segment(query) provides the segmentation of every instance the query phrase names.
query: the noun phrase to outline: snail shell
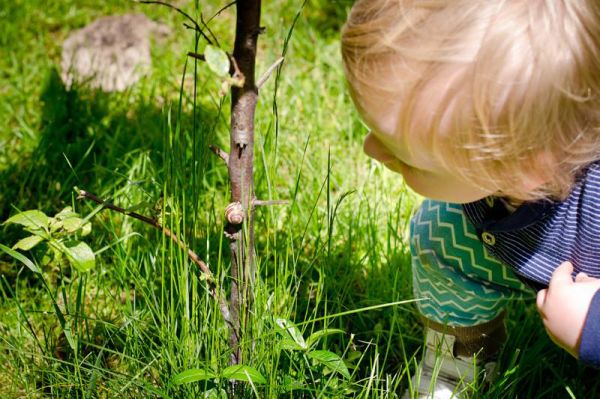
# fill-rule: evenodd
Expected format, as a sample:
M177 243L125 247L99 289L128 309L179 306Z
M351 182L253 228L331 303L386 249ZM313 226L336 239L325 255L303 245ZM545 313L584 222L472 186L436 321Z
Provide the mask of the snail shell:
M232 224L237 225L242 223L245 217L245 213L242 204L239 202L232 202L226 207L225 212L225 216L227 221Z

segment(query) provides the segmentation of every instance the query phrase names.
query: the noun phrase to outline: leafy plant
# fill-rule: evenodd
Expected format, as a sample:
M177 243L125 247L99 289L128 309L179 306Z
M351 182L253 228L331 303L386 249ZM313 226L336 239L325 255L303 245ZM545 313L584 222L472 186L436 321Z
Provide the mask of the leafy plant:
M306 339L296 325L290 320L283 318L274 318L273 333L279 337L276 347L278 351L285 351L290 357L295 365L302 367L308 366L307 374L311 376L308 380L302 375L306 374L292 371L286 371L283 366L278 369L278 378L281 382L279 389L283 392L306 389L314 385L319 379L330 380L329 385L341 385L349 383L352 377L347 364L340 355L328 350L315 349L322 338L336 334L344 334L345 330L330 328L322 329L314 332ZM245 382L255 385L262 385L267 384L267 380L259 371L252 367L240 364L227 367L219 373L206 368L192 368L179 373L172 377L171 381L172 385L178 385L210 381L216 383L220 379ZM339 384L333 375L339 374L344 380ZM209 397L214 387L205 392L205 396ZM346 384L349 390L350 385Z
M227 380L248 382L261 385L267 382L264 376L259 371L252 367L243 365L234 365L226 368L218 374L205 369L197 368L189 369L176 375L172 378L171 382L176 385L214 379L219 377Z
M30 235L21 239L9 249L5 245L0 246L2 250L23 263L34 272L39 273L38 267L26 258L22 257L16 250L29 251L42 243L46 243L48 247L42 259L42 264L47 265L51 260L60 261L64 256L79 272L86 272L95 267L95 255L93 250L84 242L80 238L88 235L92 230L91 224L88 220L83 218L70 207L66 207L53 217L48 216L40 210L29 210L18 213L7 220L2 224L14 224L22 226Z
M329 335L338 334L344 334L346 331L339 329L325 329L319 330L313 333L305 340L302 334L296 325L288 319L280 318L276 318L275 323L277 327L277 332L283 337L279 344L280 350L297 351L302 353L315 362L323 365L333 372L337 372L347 379L350 379L350 372L340 356L328 350L315 350L316 345L320 339Z

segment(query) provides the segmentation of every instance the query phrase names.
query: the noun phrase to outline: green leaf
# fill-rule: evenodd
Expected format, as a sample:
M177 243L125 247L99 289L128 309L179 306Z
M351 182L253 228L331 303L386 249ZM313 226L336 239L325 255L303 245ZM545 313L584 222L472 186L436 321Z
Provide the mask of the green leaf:
M229 74L230 64L229 58L225 51L217 47L211 45L207 45L204 52L205 60L209 67L213 72L219 76L224 77Z
M22 226L36 230L37 229L44 229L48 226L49 220L48 216L42 212L38 210L29 210L17 214L13 216L4 222L4 224L10 224L10 223L22 225Z
M87 244L83 242L76 242L76 245L68 247L64 245L64 250L67 256L72 263L75 268L81 272L86 272L95 267L95 255L91 248Z
M307 340L307 344L309 347L316 343L320 339L326 336L336 334L345 334L345 331L340 329L324 329L315 332L309 336Z
M78 217L69 217L63 220L63 227L67 232L72 233L76 231L82 227L83 223L83 219L82 219Z
M241 365L235 365L225 368L221 374L223 378L230 380L242 381L251 382L255 384L266 384L266 380L264 376L257 370L249 366Z
M73 336L70 322L65 322L63 326L63 331L69 345L73 351L77 351L77 345L76 338Z
M226 399L228 398L228 394L225 390L221 388L215 387L203 392L201 398L206 399Z
M31 235L31 236L24 238L20 240L14 245L13 245L12 249L19 249L27 251L30 250L42 241L44 240L44 238L40 236L36 235Z
M301 333L298 328L294 324L294 323L289 320L282 318L277 318L275 321L277 325L289 335L296 343L299 347L303 349L307 349L308 347Z
M346 378L350 380L350 374L346 366L341 358L336 354L332 352L324 350L316 350L307 353L307 356L316 361L323 364L333 371L339 373Z
M78 217L70 217L63 220L63 226L66 232L71 233L75 232L80 231L81 236L87 236L91 231L91 223L87 222L83 219Z
M50 232L53 233L57 231L63 227L63 221L56 218L51 218L53 217L49 218L49 222Z
M60 308L53 296L52 298L54 310L57 317L62 328L69 345L73 351L77 351L77 346L76 341L72 333L71 326L70 322L66 320L63 313Z
M278 345L280 350L296 350L301 351L305 349L301 347L294 341L294 340L288 337L284 337L279 343Z
M284 375L283 378L283 382L282 387L283 393L292 392L290 391L297 390L302 390L306 388L306 385L288 375Z
M182 372L172 377L171 381L174 385L178 385L190 383L198 381L202 381L212 379L217 376L213 373L204 369L194 368Z
M73 208L69 206L65 207L65 208L55 215L55 218L62 220L72 217L78 217L79 215L71 209Z
M90 222L86 222L82 227L80 232L81 236L86 236L90 234L92 229L92 226Z
M0 245L0 249L7 253L10 256L18 260L35 273L41 273L41 270L30 260L26 257L20 253L1 244Z
M63 258L65 252L62 246L59 247L61 248L52 247L52 251L53 255L52 260L57 263L61 261Z
M53 260L54 248L50 247L48 248L47 248L43 255L41 260L40 263L42 266L46 266Z

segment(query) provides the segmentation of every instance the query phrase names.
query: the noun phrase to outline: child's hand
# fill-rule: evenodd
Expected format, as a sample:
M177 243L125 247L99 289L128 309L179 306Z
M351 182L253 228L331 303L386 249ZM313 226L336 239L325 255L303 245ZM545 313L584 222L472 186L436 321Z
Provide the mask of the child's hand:
M583 273L579 273L573 282L571 275L573 268L572 264L568 261L561 264L554 272L550 281L548 289L539 291L537 297L537 307L542 317L546 330L554 342L569 352L573 356L578 357L579 346L581 335L592 298L600 287L600 279L590 277Z

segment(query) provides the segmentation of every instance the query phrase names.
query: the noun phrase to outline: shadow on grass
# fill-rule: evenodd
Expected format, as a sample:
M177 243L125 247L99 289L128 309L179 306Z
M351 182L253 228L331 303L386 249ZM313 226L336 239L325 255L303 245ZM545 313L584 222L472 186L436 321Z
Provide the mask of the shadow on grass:
M196 139L192 139L193 125L191 112L181 114L181 126L177 128L177 103L172 108L171 117L168 108L161 106L154 91L135 94L131 92L109 94L83 87L65 88L56 69L50 69L47 74L40 99L38 144L32 153L12 158L10 164L0 170L0 223L18 210L39 209L52 216L73 202L75 186L97 194L108 200L131 206L132 199L123 194L123 187L130 187L149 202L146 208L136 211L152 216L153 207L160 198L166 181L171 188L171 195L179 195L178 190L185 190L186 198L197 197L200 189L190 185L191 180L202 182L204 174L214 169L218 160L207 149L214 138L211 133L220 117L216 111L211 112L199 106L196 110ZM0 243L10 246L26 234L19 226L0 226ZM6 254L0 253L0 271L12 285L17 278L18 270ZM94 233L93 239L105 246L104 235L111 232ZM220 237L209 238L217 244ZM29 276L29 270L24 270L24 277ZM33 249L41 253L43 248Z
M79 186L92 192L105 189L112 185L111 180L120 181L126 180L127 160L134 154L146 152L155 166L159 167L159 178L164 178L164 163L173 160L165 155L168 145L169 128L167 121L168 110L158 105L154 93L132 97L131 93L109 94L80 87L66 89L56 71L52 69L47 76L41 96L42 105L38 147L30 154L15 160L0 173L0 219L4 220L16 209L41 209L51 213L70 203L73 186ZM198 154L204 158L202 165L205 169L212 168L214 163L207 155L208 133L201 131L202 136L197 144ZM183 168L191 163L188 139L181 133L182 140L178 144L182 152L174 162ZM214 122L217 116L198 106L197 118ZM182 119L186 125L181 127L180 132L191 130L191 115L183 115ZM160 182L154 181L153 185L160 186Z
M176 104L170 108L161 106L157 95L151 90L142 93L132 92L109 94L81 87L65 88L56 70L51 69L43 85L38 133L38 144L33 153L14 159L0 171L0 223L18 210L39 209L51 216L73 202L75 185L126 207L133 205L127 191L135 191L133 197L145 197L151 204L137 212L152 216L153 206L160 199L163 188L168 185L170 197L186 197L186 219L192 219L202 185L208 184L204 176L211 172L211 184L220 184L223 167L215 169L220 160L208 152L208 144L213 143L215 127L223 116L197 105L195 128L191 111L182 113L178 121ZM122 351L126 334L118 329L114 314L108 316L99 311L90 322L85 315L95 309L116 311L109 297L98 299L98 292L105 296L111 291L128 293L134 289L132 274L143 275L145 271L126 267L115 259L105 258L111 263L108 272L98 270L98 275L107 286L93 282L94 299L86 298L85 309L75 313L82 319L74 323L74 330L84 338L79 344L79 352L99 359L100 364L113 361L104 351ZM33 314L32 323L41 327L30 330L34 337L44 343L41 349L48 359L57 358L66 361L61 372L69 373L74 371L69 363L75 356L59 326L58 319L51 314L45 318ZM13 289L23 286L23 292L39 293L47 308L53 309L49 297L43 290L41 278L25 269L22 273L3 252L0 256L0 271L4 279L2 283ZM58 264L44 267L44 277L52 288L63 286L69 291L85 277L68 275L70 268ZM95 243L92 247L97 250L121 235L118 217L113 224L104 217L98 217L104 225L90 236ZM147 237L135 241L135 246L154 251L161 246L161 233L140 223L140 231L148 231ZM10 246L25 234L20 226L0 226L0 243ZM216 226L206 232L215 252L222 237ZM55 376L50 372L37 379L42 386L50 386ZM132 255L124 247L115 249L123 259ZM39 259L42 248L35 248L30 256ZM27 294L21 294L17 300L29 300ZM191 222L187 220L182 225L191 230ZM147 280L157 279L153 274ZM179 306L176 300L171 306Z

